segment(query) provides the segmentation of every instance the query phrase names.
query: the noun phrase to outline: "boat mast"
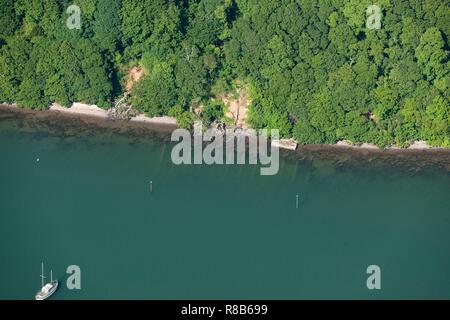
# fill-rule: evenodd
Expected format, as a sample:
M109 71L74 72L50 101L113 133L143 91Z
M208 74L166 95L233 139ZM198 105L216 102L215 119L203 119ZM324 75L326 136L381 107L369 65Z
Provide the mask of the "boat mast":
M44 274L44 266L42 261L41 266L41 275L42 287L44 287L44 277L45 279Z

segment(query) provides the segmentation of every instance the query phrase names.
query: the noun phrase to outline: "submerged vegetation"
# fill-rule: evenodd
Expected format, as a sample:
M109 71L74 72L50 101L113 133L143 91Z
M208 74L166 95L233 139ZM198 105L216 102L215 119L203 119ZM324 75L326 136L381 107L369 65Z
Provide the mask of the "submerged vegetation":
M445 0L142 0L0 0L0 100L29 108L46 109L53 101L67 107L76 101L94 104L106 109L127 90L124 80L129 70L137 66L143 70L143 76L131 88L131 102L134 107L150 116L165 115L176 116L181 127L190 127L197 115L209 123L224 116L224 106L220 100L225 94L236 92L236 83L244 83L251 98L248 120L253 128L278 128L283 136L296 138L300 143L333 143L339 140L374 143L382 147L393 144L404 146L415 140L425 140L433 145L450 147L450 70L448 37L450 30L450 2ZM366 27L367 9L373 3L381 8L381 29L371 29ZM72 14L66 10L71 4L80 7L80 28L70 29L66 23ZM200 106L204 107L199 115L193 112Z

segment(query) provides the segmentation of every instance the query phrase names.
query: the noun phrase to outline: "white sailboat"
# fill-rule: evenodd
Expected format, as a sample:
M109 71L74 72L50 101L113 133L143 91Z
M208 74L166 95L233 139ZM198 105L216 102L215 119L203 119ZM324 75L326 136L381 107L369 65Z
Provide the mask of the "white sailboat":
M42 287L40 291L38 291L35 297L36 300L44 300L51 296L57 289L58 287L58 282L57 280L53 280L52 275L52 269L51 272L51 281L48 283L44 285L44 277L45 279L44 272L44 266L42 262L41 267L41 273Z

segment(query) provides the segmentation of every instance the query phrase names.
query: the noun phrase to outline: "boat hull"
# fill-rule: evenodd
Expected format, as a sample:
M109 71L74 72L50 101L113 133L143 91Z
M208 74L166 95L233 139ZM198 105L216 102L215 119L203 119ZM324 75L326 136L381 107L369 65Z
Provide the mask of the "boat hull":
M58 287L58 282L56 281L52 281L54 282L50 283L51 287L47 292L42 291L42 290L36 293L38 294L35 295L35 299L39 301L48 299L51 295L52 296L57 289Z

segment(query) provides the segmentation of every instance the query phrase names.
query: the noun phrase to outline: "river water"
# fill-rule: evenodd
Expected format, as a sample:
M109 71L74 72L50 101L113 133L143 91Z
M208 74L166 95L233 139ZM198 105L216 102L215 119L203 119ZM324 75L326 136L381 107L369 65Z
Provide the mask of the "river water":
M401 164L381 165L366 161L346 166L321 159L302 159L282 156L278 176L260 176L259 167L249 165L205 166L174 166L170 157L173 144L158 138L142 137L105 131L77 132L67 135L59 131L49 132L39 124L25 125L23 119L5 118L0 123L0 299L32 299L40 286L41 261L45 263L46 277L52 269L61 286L52 299L343 299L352 298L361 299L450 298L450 171L430 165L415 171ZM75 264L81 269L81 290L69 290L66 285L67 277L66 268ZM368 290L366 268L376 264L381 270L381 290Z

